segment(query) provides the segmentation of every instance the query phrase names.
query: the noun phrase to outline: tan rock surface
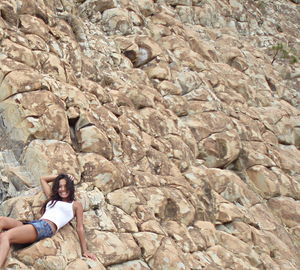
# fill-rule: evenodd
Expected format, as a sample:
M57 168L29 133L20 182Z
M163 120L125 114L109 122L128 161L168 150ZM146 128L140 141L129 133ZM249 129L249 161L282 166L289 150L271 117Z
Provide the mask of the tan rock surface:
M68 171L76 177L77 190L76 195L84 207L85 228L89 247L97 256L97 262L81 257L74 220L53 237L24 248L13 250L7 261L7 269L34 269L187 270L256 270L300 269L299 251L300 243L299 215L300 183L299 61L300 57L299 35L300 1L182 0L36 0L3 0L0 4L0 215L10 216L21 220L39 218L39 208L45 198L39 187L39 176Z

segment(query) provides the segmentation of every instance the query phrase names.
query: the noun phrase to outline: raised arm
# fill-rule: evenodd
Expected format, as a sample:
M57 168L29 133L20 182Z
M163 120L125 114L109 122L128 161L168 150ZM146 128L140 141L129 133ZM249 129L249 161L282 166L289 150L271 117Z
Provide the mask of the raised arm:
M40 179L41 186L43 191L47 198L49 198L51 195L52 191L51 190L51 186L50 188L49 182L52 182L57 176L58 175L55 175L51 176L42 176Z
M82 255L85 257L90 258L94 260L96 260L96 256L88 251L86 241L84 229L83 224L83 208L81 203L77 201L74 202L74 207L76 219L77 224L76 229L79 239L81 248Z

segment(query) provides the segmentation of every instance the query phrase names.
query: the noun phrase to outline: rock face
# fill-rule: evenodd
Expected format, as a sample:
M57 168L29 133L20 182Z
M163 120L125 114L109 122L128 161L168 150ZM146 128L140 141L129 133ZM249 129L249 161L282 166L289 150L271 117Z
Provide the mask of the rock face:
M84 206L85 226L89 249L97 255L97 262L82 258L73 222L53 237L21 249L14 249L6 263L6 269L20 269L195 270L241 270L300 270L300 101L300 39L300 1L209 0L205 1L181 0L2 0L0 5L0 214L20 219L39 218L39 208L44 198L38 183L40 175L68 172L76 176L77 198Z

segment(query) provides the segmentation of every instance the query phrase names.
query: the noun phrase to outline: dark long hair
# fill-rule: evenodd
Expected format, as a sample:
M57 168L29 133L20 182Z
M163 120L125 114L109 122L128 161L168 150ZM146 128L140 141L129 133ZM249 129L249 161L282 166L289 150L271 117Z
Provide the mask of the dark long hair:
M60 197L58 192L59 188L59 183L61 179L65 179L66 181L66 188L69 193L69 195L67 199L67 201L71 201L70 202L75 200L75 190L74 183L67 174L59 174L53 181L52 190L50 198L47 199L43 204L40 211L42 215L45 212L47 203L50 201L51 201L50 206L49 204L50 207L54 206L57 201L62 201L62 198Z

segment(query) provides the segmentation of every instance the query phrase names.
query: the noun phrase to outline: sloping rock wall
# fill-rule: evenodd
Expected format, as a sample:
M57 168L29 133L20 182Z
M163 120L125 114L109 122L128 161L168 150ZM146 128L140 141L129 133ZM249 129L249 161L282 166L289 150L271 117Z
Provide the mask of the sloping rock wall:
M26 248L13 250L7 262L7 269L43 269L172 270L225 269L300 270L300 121L299 112L300 64L300 1L179 0L1 0L0 5L0 146L1 153L0 214L20 219L38 218L40 204L45 199L39 187L39 176L67 171L77 178L77 199L82 201L89 249L97 255L97 262L81 258L79 245L73 223L67 226L51 239L46 239Z

